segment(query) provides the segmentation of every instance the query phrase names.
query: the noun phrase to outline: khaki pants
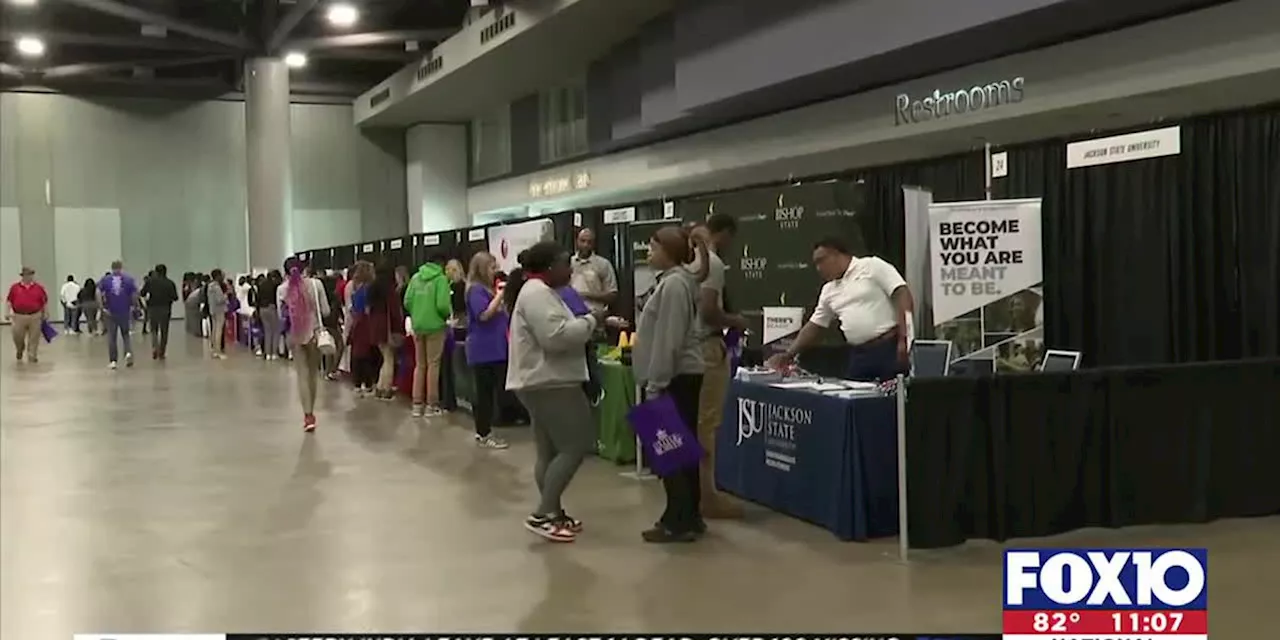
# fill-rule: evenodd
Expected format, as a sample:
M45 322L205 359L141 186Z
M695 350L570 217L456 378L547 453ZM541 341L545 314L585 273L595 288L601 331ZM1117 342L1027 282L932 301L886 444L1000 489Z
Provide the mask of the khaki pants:
M413 403L418 405L425 404L432 407L439 407L439 382L442 354L446 336L443 330L434 334L415 335L414 339L415 351L415 367L413 381Z
M299 398L305 415L313 414L316 400L321 361L321 356L317 343L313 340L305 344L293 346L294 362L296 373Z
M210 326L209 341L211 354L215 356L223 354L225 352L223 343L226 320L225 314L221 313L213 313L210 318Z
M697 428L699 442L707 453L701 463L700 481L704 513L720 508L727 502L717 491L715 480L715 461L716 433L722 422L724 405L731 376L729 358L721 336L714 336L704 341L702 348L705 369L699 399L698 421Z
M392 348L390 344L385 343L378 346L381 356L381 366L376 384L376 388L383 391L387 391L392 389L394 385L394 374L397 355L396 350Z
M17 357L22 358L24 354L32 361L37 359L41 337L41 324L42 318L41 314L19 314L15 313L12 317L12 324L11 329L13 342L15 346Z

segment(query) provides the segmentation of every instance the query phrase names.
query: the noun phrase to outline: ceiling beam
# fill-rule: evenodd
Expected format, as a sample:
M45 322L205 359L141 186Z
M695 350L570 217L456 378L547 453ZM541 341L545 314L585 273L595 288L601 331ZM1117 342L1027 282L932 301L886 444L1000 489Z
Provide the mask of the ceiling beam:
M223 46L199 41L185 41L168 38L159 38L140 36L106 36L66 32L50 32L40 31L41 39L50 44L74 45L92 47L142 49L169 51L207 52L211 53L226 52L227 48ZM13 41L25 34L7 30L0 30L0 41Z
M359 47L403 43L409 41L441 41L457 31L453 29L429 29L425 30L411 30L356 33L290 41L288 48L309 51L320 49L351 47Z
M252 48L252 43L241 35L208 28L180 20L169 16L122 3L117 0L62 0L63 2L135 22L159 26L197 38L225 45L235 49L246 50Z
M153 69L170 68L231 60L234 56L219 55L173 59L124 61L97 63L80 63L60 65L44 68L41 73L45 79L58 79L76 76L95 75L129 70L139 66Z
M368 86L364 85L338 82L290 82L291 93L350 96L357 96L367 90Z
M412 52L376 49L348 48L344 49L327 49L313 50L308 53L309 57L316 59L351 60L358 61L392 62L404 64L421 57L421 52Z
M298 0L280 20L268 39L267 46L268 53L276 53L305 16L319 4L319 0Z

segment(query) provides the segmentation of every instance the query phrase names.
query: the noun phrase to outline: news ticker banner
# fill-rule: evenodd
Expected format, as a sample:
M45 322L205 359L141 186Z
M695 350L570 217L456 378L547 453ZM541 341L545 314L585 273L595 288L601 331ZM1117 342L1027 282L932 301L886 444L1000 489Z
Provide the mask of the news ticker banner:
M491 635L415 634L335 634L315 633L293 634L251 634L140 634L130 635L92 634L76 634L73 640L1000 640L1001 634L820 634L674 634L658 635L636 634L594 634L576 635L554 634L530 635L498 634Z

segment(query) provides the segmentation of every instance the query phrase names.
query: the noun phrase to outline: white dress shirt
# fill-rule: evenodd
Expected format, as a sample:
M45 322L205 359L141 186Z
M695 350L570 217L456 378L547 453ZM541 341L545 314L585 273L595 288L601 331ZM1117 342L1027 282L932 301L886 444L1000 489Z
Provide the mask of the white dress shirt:
M833 319L839 321L846 341L852 345L864 344L897 327L897 312L891 298L894 291L907 283L894 267L882 259L874 257L852 258L847 271L839 278L825 284L820 291L816 307L809 321L821 327L829 327Z

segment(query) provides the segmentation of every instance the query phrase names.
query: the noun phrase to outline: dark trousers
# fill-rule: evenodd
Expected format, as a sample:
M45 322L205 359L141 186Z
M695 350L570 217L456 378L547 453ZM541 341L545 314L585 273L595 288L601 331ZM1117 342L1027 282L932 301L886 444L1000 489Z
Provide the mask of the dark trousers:
M583 383L583 388L589 400L593 402L598 398L601 390L601 385L599 369L599 362L597 354L597 345L593 342L587 344L585 354L588 376L588 380Z
M356 387L367 387L371 388L375 386L378 378L381 366L381 356L377 349L369 348L364 355L352 358L352 373L353 381Z
M168 342L171 317L171 308L157 308L148 309L147 316L152 335L152 344L153 352L161 356L166 355Z
M693 465L686 469L662 478L667 504L658 523L664 528L676 534L702 530L700 475L699 465ZM685 424L689 426L689 433L697 438L699 400L702 384L702 375L681 374L672 379L666 391L671 395L678 412Z
M483 437L490 435L499 401L499 396L505 384L505 363L499 362L492 363L479 363L472 366L475 393L472 406L476 436Z
M907 365L899 360L897 349L898 345L897 334L892 333L864 344L850 347L850 360L847 379L864 382L876 382L894 378L900 373L906 373L909 369Z

